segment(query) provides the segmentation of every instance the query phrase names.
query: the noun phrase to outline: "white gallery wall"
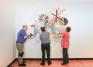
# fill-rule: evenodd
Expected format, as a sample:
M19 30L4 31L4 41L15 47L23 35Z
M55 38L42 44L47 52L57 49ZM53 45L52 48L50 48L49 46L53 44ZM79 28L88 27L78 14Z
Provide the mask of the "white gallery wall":
M15 17L15 6L16 8L15 4L16 6L15 2L16 4L15 0L0 0L0 67L7 67L7 65L8 65L14 60L16 55L15 54L15 20L16 22Z
M91 0L16 0L16 34L17 34L20 28L23 24L27 24L29 26L34 23L34 22L40 14L44 13L48 15L49 16L51 16L51 12L55 12L55 10L56 8L65 9L64 13L63 11L63 16L67 17L69 22L67 26L71 26L72 30L70 34L71 36L70 35L70 40L69 57L72 58L93 58L93 1ZM31 39L27 40L27 42L25 44L25 58L41 58L41 51L40 42L39 38L37 39ZM60 58L62 57L62 53L61 44L62 43L56 44L56 42L51 44L51 57L54 58Z

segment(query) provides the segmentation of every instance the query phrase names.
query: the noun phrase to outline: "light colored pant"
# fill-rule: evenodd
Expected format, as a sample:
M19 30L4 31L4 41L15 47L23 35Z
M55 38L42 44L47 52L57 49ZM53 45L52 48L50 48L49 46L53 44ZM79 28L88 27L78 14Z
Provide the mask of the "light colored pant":
M21 53L24 52L24 44L18 43L16 45L18 52L19 55ZM18 62L19 64L23 64L23 58L22 57L18 55Z

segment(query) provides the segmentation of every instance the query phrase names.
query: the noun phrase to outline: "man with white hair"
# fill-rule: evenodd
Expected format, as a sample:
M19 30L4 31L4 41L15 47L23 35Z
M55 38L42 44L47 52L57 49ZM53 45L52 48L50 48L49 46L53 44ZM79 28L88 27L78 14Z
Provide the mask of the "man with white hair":
M18 60L19 66L26 66L25 61L24 63L22 56L23 58L24 50L24 44L26 41L28 37L28 34L27 36L26 32L28 28L27 25L23 25L21 30L18 32L17 36L16 45L18 52Z

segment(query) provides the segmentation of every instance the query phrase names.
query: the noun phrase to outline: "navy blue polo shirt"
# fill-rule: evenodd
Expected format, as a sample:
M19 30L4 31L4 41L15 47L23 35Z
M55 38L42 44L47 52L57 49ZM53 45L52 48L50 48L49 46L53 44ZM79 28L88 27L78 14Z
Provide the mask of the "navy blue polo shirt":
M25 30L21 29L18 33L16 43L24 43L26 40L24 37L26 34Z

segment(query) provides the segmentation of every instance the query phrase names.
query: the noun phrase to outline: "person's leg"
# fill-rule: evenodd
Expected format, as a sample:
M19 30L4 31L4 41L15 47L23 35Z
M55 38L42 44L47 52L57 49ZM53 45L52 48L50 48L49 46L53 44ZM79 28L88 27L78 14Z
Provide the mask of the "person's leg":
M45 63L45 44L41 44L41 45L42 57L41 65L44 65Z
M69 63L69 59L68 52L68 48L66 48L66 59L67 63Z
M68 55L68 48L63 48L63 64L67 64L69 62Z
M23 52L24 48L24 44L19 44L17 45L18 55L18 61L19 65L24 65L23 62L23 58L22 58L24 51Z
M47 59L49 66L51 64L50 53L50 43L46 44L46 47Z

